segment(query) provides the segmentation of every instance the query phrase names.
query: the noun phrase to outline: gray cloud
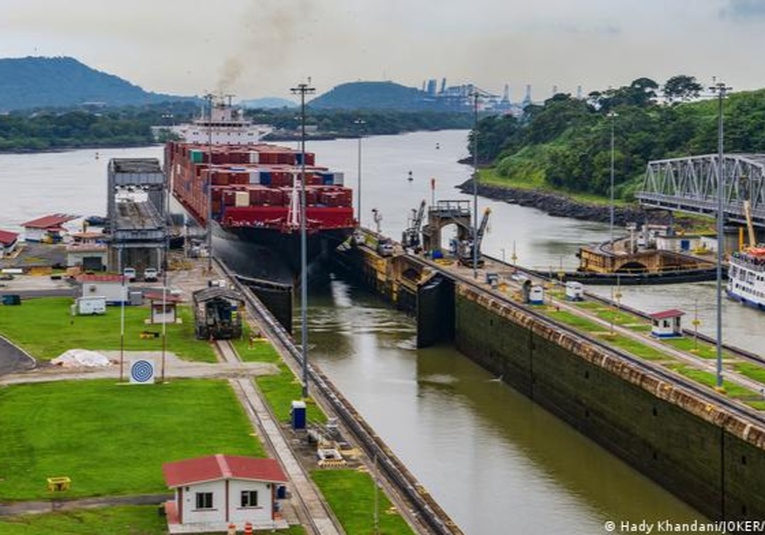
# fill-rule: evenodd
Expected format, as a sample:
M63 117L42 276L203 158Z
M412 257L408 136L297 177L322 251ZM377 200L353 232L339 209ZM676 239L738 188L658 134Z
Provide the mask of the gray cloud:
M750 21L753 19L765 19L765 0L728 0L728 5L720 10L720 16L725 19L729 19L739 21Z

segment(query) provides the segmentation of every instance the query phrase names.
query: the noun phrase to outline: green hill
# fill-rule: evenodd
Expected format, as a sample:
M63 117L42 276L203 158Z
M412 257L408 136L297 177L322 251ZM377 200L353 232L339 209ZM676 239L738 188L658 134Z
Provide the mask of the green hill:
M366 109L370 110L377 109L407 111L423 111L430 110L435 111L439 108L426 93L417 89L390 82L353 82L339 85L328 92L312 100L307 104L313 109L348 109L357 110Z
M642 77L628 86L593 93L582 101L560 93L541 105L528 106L522 119L509 116L484 117L478 124L478 155L481 163L493 166L493 172L483 173L495 185L538 188L608 196L610 191L611 147L611 128L614 127L614 177L616 196L628 200L641 183L647 163L652 160L717 152L717 100L698 100L699 89L669 101L657 99L658 84ZM762 127L765 116L765 90L731 94L724 102L725 151L742 153L765 152L765 131Z
M180 99L176 97L148 92L116 76L93 69L70 57L28 57L24 58L0 58L0 111L7 111L41 107L63 107L76 106L88 103L110 106L139 105Z

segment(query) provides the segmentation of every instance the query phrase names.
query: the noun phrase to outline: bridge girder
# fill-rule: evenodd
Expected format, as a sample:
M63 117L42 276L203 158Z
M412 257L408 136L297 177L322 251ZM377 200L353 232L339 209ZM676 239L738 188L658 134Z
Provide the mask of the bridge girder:
M635 194L642 207L657 208L716 217L719 186L718 169L718 154L709 154L698 156L651 161L647 166L642 190ZM723 209L725 221L745 224L746 220L743 207L745 200L751 203L752 223L765 229L765 154L724 154L723 159Z

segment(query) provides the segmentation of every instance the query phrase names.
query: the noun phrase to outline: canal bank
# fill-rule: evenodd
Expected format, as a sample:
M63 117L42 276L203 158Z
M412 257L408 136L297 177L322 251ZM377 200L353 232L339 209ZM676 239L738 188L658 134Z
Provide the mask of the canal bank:
M704 393L669 373L531 311L468 277L468 270L446 270L437 264L399 251L391 256L379 254L367 242L344 252L344 264L373 290L416 317L418 347L438 341L431 333L453 334L455 347L480 365L711 518L730 520L757 518L765 512L765 496L758 475L765 466L765 433L761 415L738 410L736 406ZM439 277L452 279L453 284L437 283Z

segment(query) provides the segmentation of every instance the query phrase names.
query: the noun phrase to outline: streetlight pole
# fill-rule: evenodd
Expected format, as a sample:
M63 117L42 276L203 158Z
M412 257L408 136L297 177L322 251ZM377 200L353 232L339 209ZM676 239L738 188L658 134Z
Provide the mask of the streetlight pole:
M612 111L607 113L607 117L611 118L610 151L610 241L612 253L615 252L614 237L614 224L615 220L614 203L614 186L615 164L615 120L618 114Z
M354 124L358 126L359 130L358 137L358 174L357 197L357 214L359 225L360 227L362 224L362 215L361 192L362 168L362 133L363 125L366 124L366 121L359 119L354 121Z
M208 261L207 266L208 278L212 273L212 177L211 173L212 161L212 117L213 95L208 92L204 97L207 102L208 122L207 128L208 138L208 159L206 171L207 171L207 249Z
M309 87L310 81L309 77L308 84L302 83L290 90L294 94L300 94L301 104L301 177L300 212L301 256L301 347L302 369L302 398L308 398L308 369L307 346L308 341L307 326L307 288L308 284L307 275L307 241L306 218L305 154L305 96L314 92L315 88Z
M124 242L123 240L119 250L119 270L121 281L120 317L120 355L119 382L122 383L124 379L124 350L125 328L125 308L126 288L123 262Z
M473 224L472 249L473 277L477 280L478 251L476 246L477 242L478 220L478 198L477 193L478 171L478 161L477 144L478 132L477 128L478 120L478 103L479 95L476 89L474 88L471 95L473 102L474 119L472 147L473 155Z
M717 259L716 282L716 306L717 310L716 325L716 390L723 390L722 361L722 268L724 248L724 200L725 190L723 152L723 101L727 94L732 88L727 86L722 82L717 82L710 88L713 93L717 94L718 102L718 142L717 183L718 187L717 194Z

